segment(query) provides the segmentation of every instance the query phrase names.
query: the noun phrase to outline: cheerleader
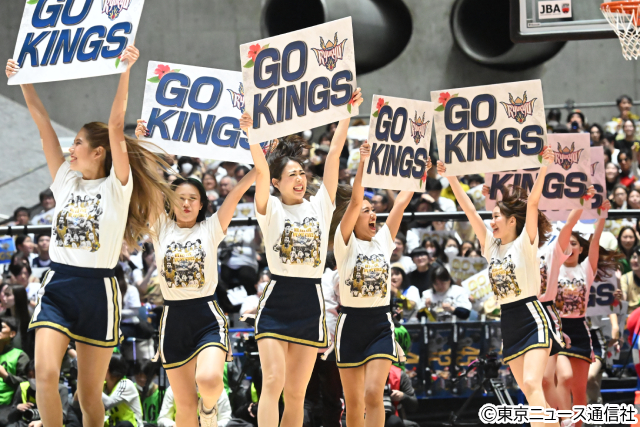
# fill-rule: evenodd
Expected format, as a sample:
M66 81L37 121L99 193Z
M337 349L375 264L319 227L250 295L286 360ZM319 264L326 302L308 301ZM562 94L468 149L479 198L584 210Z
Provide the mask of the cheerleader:
M258 424L262 427L276 427L279 423L278 401L284 389L285 410L281 422L282 426L300 426L303 422L303 408L305 392L317 357L318 348L328 347L321 282L329 238L329 227L335 207L335 201L338 184L339 158L344 145L350 119L340 121L334 134L324 168L323 183L315 195L306 200L307 180L301 155L305 147L302 139L294 135L285 138L277 144L266 159L262 148L257 144L249 146L257 171L255 201L256 216L263 235L267 260L273 278L265 288L257 310L255 330L263 373L263 383L258 414ZM239 125L248 133L253 124L252 117L245 111ZM316 258L303 261L304 252L318 248ZM354 93L351 102L360 105L362 98L359 87ZM270 183L279 193L280 197L270 196ZM282 242L288 236L291 252ZM297 251L298 257L294 261L293 256ZM290 226L285 230L287 220Z
M132 248L149 232L148 221L161 213L164 205L163 192L170 201L174 197L158 172L158 165L168 166L158 156L143 148L138 141L123 134L130 70L140 55L137 48L129 45L120 58L128 67L121 75L108 124L95 122L84 125L69 149L70 161L66 162L57 136L45 108L32 85L21 85L27 106L39 130L48 167L53 180L51 188L58 203L55 209L57 227L52 230L52 243L50 247L51 267L44 278L29 328L36 331L35 347L37 403L43 423L48 427L63 426L62 407L58 392L61 364L70 340L76 341L78 370L78 393L85 426L97 427L104 425L105 410L101 399L104 380L114 347L120 343L121 297L114 270L120 255L123 237ZM10 59L5 70L9 78L19 72L18 64ZM92 244L80 246L72 242L72 234L83 235Z
M398 347L394 335L394 326L390 310L391 291L390 274L391 254L395 248L395 238L402 220L403 214L413 195L411 191L400 192L384 226L376 233L376 215L369 200L364 198L362 179L364 165L371 151L366 141L360 148L360 160L353 186L350 203L345 208L334 213L334 219L339 222L334 239L334 249L340 281L339 287L342 309L337 322L335 336L335 350L347 407L347 425L351 427L366 426L382 426L386 422L383 395L391 364L398 361ZM362 283L368 290L353 296ZM378 294L371 291L377 288L381 289ZM356 280L359 275L363 279L361 283ZM427 170L432 166L428 158ZM365 405L367 415L365 420Z
M549 317L537 298L540 285L540 272L537 257L538 246L548 240L546 236L551 230L551 225L545 216L537 208L541 196L548 164L553 164L554 156L551 147L546 147L541 154L545 161L541 167L528 199L524 190L516 186L509 191L502 189L503 198L494 209L491 224L492 233L488 232L473 203L463 190L456 176L447 177L455 196L468 218L481 244L483 255L489 263L489 279L494 293L501 306L501 327L503 343L503 362L508 363L515 378L531 406L547 407L542 386L543 373L550 353L556 354L562 346L554 335ZM446 169L442 161L437 161L438 173L444 177ZM536 427L542 427L546 423L530 423Z
M226 197L216 214L206 219L206 190L199 180L192 178L178 178L171 184L180 203L173 206L169 214L162 214L153 227L154 233L153 242L161 289L165 303L160 322L160 332L158 352L155 360L160 360L165 368L175 395L177 425L197 427L199 411L201 427L217 425L217 402L223 389L224 363L231 351L229 343L227 319L215 300L214 295L218 282L218 246L224 238L239 201L255 180L256 172L253 170L246 174ZM183 284L174 273L180 262L184 263L189 280ZM148 131L140 120L135 135L144 135Z
M570 235L570 244L571 254L559 269L556 302L556 307L562 320L563 331L568 337L570 341L570 347L562 350L558 357L556 371L559 408L563 410L570 410L572 405L587 405L586 391L589 368L594 358L594 353L588 326L585 318L591 286L596 277L600 278L603 274L597 269L615 271L616 261L607 255L601 258L599 242L605 223L605 218L597 220L595 230L591 242L584 239L575 231ZM606 200L601 208L604 212L611 208L610 202ZM563 425L570 425L571 419L563 420Z

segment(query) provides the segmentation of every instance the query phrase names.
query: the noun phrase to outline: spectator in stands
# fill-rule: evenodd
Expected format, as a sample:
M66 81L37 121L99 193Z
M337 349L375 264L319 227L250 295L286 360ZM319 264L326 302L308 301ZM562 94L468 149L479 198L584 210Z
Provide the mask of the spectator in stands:
M619 184L619 169L614 163L610 162L606 164L605 171L605 175L607 194L608 196L612 196L614 187Z
M638 178L633 174L632 165L633 158L630 150L626 148L621 148L618 154L618 162L620 169L620 175L619 179L621 184L626 186L629 189ZM637 172L637 163L635 166Z
M602 127L598 124L595 123L590 126L590 145L593 146L602 146L603 144L603 137L604 133Z
M634 188L630 189L627 199L627 209L640 209L640 189L634 187ZM635 218L631 219L630 217L630 219L635 221L636 219Z
M16 334L12 342L15 347L23 350L29 357L33 357L34 353L34 349L35 331L28 332L28 328L31 317L29 306L29 300L27 291L23 286L17 285L7 286L7 289L3 289L3 293L7 292L11 292L11 296L7 295L6 297L10 306L8 306L4 316L11 317L14 321L17 329Z
M466 252L465 251L463 256L468 258L471 257L481 257L482 255L480 251L474 248L470 248Z
M612 163L612 150L608 148L605 147L603 150L604 160L605 165ZM605 136L604 143L606 143L606 138Z
M28 259L31 259L34 251L33 252L34 247L32 239L29 235L21 235L17 236L15 241L16 249L18 252Z
M0 340L0 407L7 406L11 404L15 393L21 383L27 380L27 367L29 363L29 356L23 351L14 347L12 341L18 332L18 328L15 322L12 318L5 317L1 319Z
M484 184L485 180L484 179L481 175L477 174L472 174L467 176L467 182L469 186L470 190L471 189L480 185Z
M547 129L549 132L553 132L556 128L560 126L561 114L562 116L561 110L556 108L554 108L548 111L546 123L547 121Z
M391 281L392 291L391 298L393 302L394 297L401 302L403 306L403 317L405 321L415 316L415 314L420 303L420 292L417 287L412 285L400 263L394 263L391 267Z
M231 176L225 176L220 180L218 193L220 197L213 202L216 213L224 201L226 197L237 184L236 179Z
M470 249L474 249L476 246L473 242L469 241L463 241L461 247L461 252L462 254L466 254Z
M409 274L417 268L410 257L406 256L406 252L407 248L405 235L401 232L398 232L394 241L395 247L391 255L390 259L391 263L399 263L403 266L403 270Z
M420 296L426 290L431 288L431 275L430 268L433 257L430 254L428 250L423 247L418 247L411 252L411 256L412 260L416 266L416 270L409 274L408 276L410 284L417 288Z
M450 264L453 258L457 256L461 256L461 246L457 239L453 237L449 237L445 240L445 244L443 252L447 259L447 263Z
M11 264L9 268L10 276L9 284L14 285L19 285L25 288L29 285L29 280L31 276L32 272L31 268L27 262L20 262L13 264Z
M33 225L48 225L52 224L53 220L55 204L55 201L52 190L48 188L40 193L39 197L42 208L40 212L39 212L32 218L31 223Z
M640 246L635 246L632 251L632 254L630 258L630 271L623 274L620 280L620 285L623 296L621 300L628 301L628 313L631 313L640 306Z
M607 131L614 134L618 134L620 138L624 138L623 129L622 129L624 120L629 119L636 121L640 118L632 113L631 109L633 105L633 101L631 97L627 95L621 95L616 101L619 111L619 115L617 117L613 117L611 121L607 123Z
M339 163L339 169L338 180L340 184L350 185L351 183L351 172L348 167L348 159L341 157Z
M310 161L311 165L310 167L313 174L318 177L322 179L324 172L324 168L325 164L330 148L330 140L325 142L323 139L324 135L322 136L320 145L316 147L314 151L314 155Z
M240 165L236 167L234 171L234 175L233 175L236 181L239 182L250 170L251 169L244 165Z
M153 362L148 360L141 363L136 364L137 369L134 376L137 389L139 393L143 412L143 419L145 424L151 424L156 425L158 421L159 413L162 403L161 395L158 384L153 381L158 376L160 365L158 362Z
M430 237L423 239L422 245L426 250L429 256L429 264L437 261L438 262L444 265L448 262L438 238L433 237L429 238Z
M626 257L620 261L622 275L631 271L630 262L631 258L634 252L633 251L638 244L638 238L634 229L630 226L626 226L621 228L618 236L618 250Z
M14 220L12 225L16 225L18 226L23 225L27 225L29 224L30 214L29 210L25 207L20 207L16 208L14 212Z
M459 285L452 285L452 278L446 268L439 264L434 270L432 276L433 284L433 288L427 290L422 293L421 307L425 308L430 314L430 318L439 321L444 321L449 319L453 315L462 320L468 319L471 311L472 305L468 297L467 291Z
M585 128L585 119L584 115L581 111L576 109L571 111L567 118L567 129L571 132L575 132L577 133L584 132Z
M627 207L628 188L621 184L615 186L611 195L609 198L614 209L626 209Z
M390 392L388 396L385 390L385 412L386 418L384 427L404 427L405 424L400 416L400 412L411 412L417 409L418 403L411 381L405 372L397 366L391 365L390 371L387 382Z
M102 399L106 413L105 425L119 427L144 427L144 424L140 397L135 384L130 380L126 378L128 368L127 363L122 355L114 353L111 358L105 378L105 382Z
M202 182L204 187L206 191L216 191L218 185L215 172L211 169L207 170L203 176L203 178Z
M443 189L443 186L439 179L433 178L427 178L425 187L427 192L439 206L443 212L455 212L457 209L454 201L445 197L441 197L441 193Z
M123 240L121 252L118 264L123 268L124 276L129 284L137 285L142 281L143 277L142 271L131 259L131 251L127 243Z
M33 267L44 268L49 267L51 260L49 256L49 247L51 238L49 234L43 234L36 236L37 248L38 255L33 259L32 264Z
M383 191L380 191L375 193L371 200L371 205L373 206L375 213L386 213L390 212L392 206L391 206L389 198Z
M176 408L174 394L171 387L168 387L166 391L158 418L158 427L172 427L176 426L175 420ZM217 402L217 423L218 427L226 427L231 419L232 412L231 407L227 393L223 390Z

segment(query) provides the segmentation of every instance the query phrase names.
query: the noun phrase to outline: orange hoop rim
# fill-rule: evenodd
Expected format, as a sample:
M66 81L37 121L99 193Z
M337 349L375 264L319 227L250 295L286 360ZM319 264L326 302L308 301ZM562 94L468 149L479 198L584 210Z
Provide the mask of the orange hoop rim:
M640 0L631 0L627 1L623 0L621 1L616 1L606 2L601 4L600 8L602 12L608 11L616 13L620 13L631 14L636 9L640 14Z

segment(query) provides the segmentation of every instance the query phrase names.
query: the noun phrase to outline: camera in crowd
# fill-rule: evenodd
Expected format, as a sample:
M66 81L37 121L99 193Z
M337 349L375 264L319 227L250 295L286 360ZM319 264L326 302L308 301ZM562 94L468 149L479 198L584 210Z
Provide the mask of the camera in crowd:
M392 390L390 385L387 379L387 384L385 385L383 399L384 403L385 413L389 414L394 412L394 409L391 397Z
M34 408L29 408L31 409L27 409L22 413L22 417L25 422L30 423L30 422L40 420L41 418L40 414L38 409Z

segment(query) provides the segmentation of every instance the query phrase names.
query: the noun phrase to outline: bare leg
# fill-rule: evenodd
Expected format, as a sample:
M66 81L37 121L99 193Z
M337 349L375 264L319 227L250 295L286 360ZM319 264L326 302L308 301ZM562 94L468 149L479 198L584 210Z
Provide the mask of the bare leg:
M383 427L385 423L384 392L384 388L388 378L391 365L391 360L385 359L378 359L368 362L365 366L365 390L364 397L366 410L365 427Z
M259 349L259 353L263 374L263 381L258 410L258 425L261 427L278 427L279 423L279 399L285 384L286 359L289 343L273 339L260 339L257 343ZM297 363L294 359L291 363Z
M36 330L35 351L36 387L39 392L36 395L37 406L40 412L43 423L50 427L62 427L63 423L63 417L62 406L58 389L62 360L65 354L70 340L67 336L55 330L47 328L40 328Z
M339 370L346 403L346 422L349 427L364 427L365 402L364 398L365 392L365 366L361 366L356 368L342 368Z
M556 374L558 382L557 386L559 409L564 410L572 410L571 401L571 389L573 378L573 374L572 365L569 357L562 355L558 355Z
M195 358L186 364L180 367L166 370L173 393L176 405L176 414L175 418L176 424L181 427L199 427L197 412L198 400L196 388L196 367L197 359Z
M197 357L197 366L195 376L195 380L206 410L214 407L220 397L224 386L223 381L224 364L226 359L226 354L222 349L215 347L207 347Z
M113 353L113 348L103 348L80 343L76 343L76 348L78 356L78 396L83 415L83 426L92 427L104 427L105 410L102 401L102 396L107 369Z
M297 344L289 343L286 358L286 370L284 388L284 397L285 407L281 423L282 426L302 426L304 415L304 400L308 383L311 377L319 349L313 347Z
M542 386L542 381L549 356L550 348L537 348L531 350L520 356L512 360L508 363L515 378L518 384L522 390L530 406L539 406L544 408L548 407L545 398ZM558 426L558 424L539 423L531 423L531 427Z
M587 405L587 397L586 392L589 369L591 364L584 360L576 358L569 358L573 373L573 379L571 383L571 389L573 400L573 405ZM576 422L576 427L582 427L582 421Z
M545 396L547 402L551 408L558 409L559 402L557 393L555 377L556 365L558 354L549 357L545 370L542 384Z
M589 368L588 378L587 383L587 396L589 404L602 404L602 399L600 391L601 387L602 379L603 368L602 363L599 359L595 359L597 360L591 364Z

